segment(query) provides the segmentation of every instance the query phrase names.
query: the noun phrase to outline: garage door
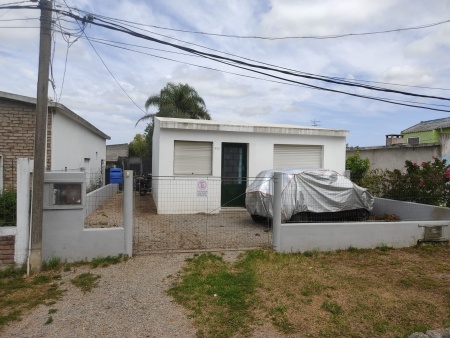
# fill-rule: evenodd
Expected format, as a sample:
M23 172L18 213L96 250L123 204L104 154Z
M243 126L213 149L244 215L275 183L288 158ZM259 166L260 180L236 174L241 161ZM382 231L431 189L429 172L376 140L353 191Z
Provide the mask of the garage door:
M322 146L312 145L280 145L274 144L274 169L287 168L322 168Z

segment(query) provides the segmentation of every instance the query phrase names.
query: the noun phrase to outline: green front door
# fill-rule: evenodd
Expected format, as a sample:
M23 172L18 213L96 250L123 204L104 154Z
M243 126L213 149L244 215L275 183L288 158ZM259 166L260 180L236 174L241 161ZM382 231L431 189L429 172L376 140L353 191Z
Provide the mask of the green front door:
M247 144L237 143L222 143L222 173L221 196L221 203L222 207L245 207L245 192L247 185Z

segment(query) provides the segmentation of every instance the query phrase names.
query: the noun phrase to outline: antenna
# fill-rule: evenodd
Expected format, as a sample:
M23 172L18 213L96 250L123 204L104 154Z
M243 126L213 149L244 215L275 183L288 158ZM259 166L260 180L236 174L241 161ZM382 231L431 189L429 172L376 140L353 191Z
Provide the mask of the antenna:
M312 121L311 119L311 126L319 126L319 123L322 121L319 121L315 120L315 117Z

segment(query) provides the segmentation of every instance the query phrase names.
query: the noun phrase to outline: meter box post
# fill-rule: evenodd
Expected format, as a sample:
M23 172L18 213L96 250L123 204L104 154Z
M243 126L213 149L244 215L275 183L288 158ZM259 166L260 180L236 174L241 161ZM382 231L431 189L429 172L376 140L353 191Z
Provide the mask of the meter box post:
M44 178L44 209L83 209L86 197L85 184L85 172L46 172Z
M111 168L110 171L110 183L113 184L122 184L123 182L123 176L122 174L123 172L121 168Z

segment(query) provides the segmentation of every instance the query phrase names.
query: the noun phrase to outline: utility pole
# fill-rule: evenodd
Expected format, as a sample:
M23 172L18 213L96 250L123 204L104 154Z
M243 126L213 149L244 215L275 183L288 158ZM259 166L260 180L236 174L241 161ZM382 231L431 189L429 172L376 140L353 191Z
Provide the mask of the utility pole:
M51 53L51 34L52 4L51 0L39 0L39 6L41 10L40 23L40 34L39 65L37 89L36 119L35 130L34 157L33 184L32 208L31 223L31 234L29 264L31 274L35 274L41 272L42 262L42 234L43 212L43 198L47 135L48 97L49 68Z

